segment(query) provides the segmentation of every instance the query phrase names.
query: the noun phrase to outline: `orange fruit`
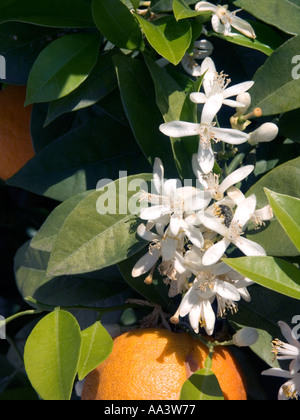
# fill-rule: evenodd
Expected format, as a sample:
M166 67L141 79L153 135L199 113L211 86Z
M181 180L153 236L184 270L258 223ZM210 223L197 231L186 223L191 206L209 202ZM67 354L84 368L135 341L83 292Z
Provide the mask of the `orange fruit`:
M32 110L32 106L24 107L26 95L26 87L20 86L9 86L4 90L0 91L0 178L6 180L11 177L16 173L34 156L34 152L32 142L30 131L30 122Z
M82 400L179 400L181 388L188 377L195 371L204 367L204 362L208 353L208 348L198 340L194 339L187 333L175 333L161 329L142 329L128 332L115 339L112 353L101 365L87 376L83 387ZM215 347L212 364L212 369L218 380L224 396L225 400L247 400L245 382L238 366L227 347Z

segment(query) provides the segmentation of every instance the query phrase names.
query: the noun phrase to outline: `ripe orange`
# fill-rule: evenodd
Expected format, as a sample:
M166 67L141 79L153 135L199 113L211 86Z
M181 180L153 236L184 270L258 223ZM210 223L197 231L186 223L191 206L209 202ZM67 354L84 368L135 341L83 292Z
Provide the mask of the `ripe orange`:
M193 339L188 333L173 333L167 330L153 329L140 329L123 334L115 339L112 353L100 366L88 375L85 381L82 394L82 400L178 400L182 385L193 372L204 367L204 362L208 353L208 348L198 340ZM218 380L224 396L228 400L246 400L245 382L236 362L226 347L216 347L213 358L212 369Z
M30 122L32 110L32 106L24 107L26 95L26 87L20 86L9 86L4 90L0 91L0 178L6 180L16 173L34 156L34 152L30 132Z

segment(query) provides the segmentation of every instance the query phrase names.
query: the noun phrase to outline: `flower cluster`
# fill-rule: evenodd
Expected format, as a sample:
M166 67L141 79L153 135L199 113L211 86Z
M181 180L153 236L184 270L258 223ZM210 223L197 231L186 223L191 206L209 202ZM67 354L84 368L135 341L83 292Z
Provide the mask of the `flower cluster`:
M191 164L196 178L196 188L191 182L182 184L178 179L164 179L164 168L160 159L156 158L153 170L152 192L141 191L139 198L147 206L142 206L139 217L146 222L140 225L137 232L140 237L149 242L148 252L137 262L132 271L132 276L137 277L147 274L145 282L151 284L156 267L169 287L169 297L182 295L182 300L171 321L178 324L180 317L189 316L190 325L197 334L202 326L208 335L212 335L215 327L216 316L224 317L228 310L234 313L237 309L237 303L242 299L250 302L250 296L247 288L252 282L229 267L224 261L227 249L231 246L236 246L245 256L266 256L265 251L260 245L244 237L244 232L249 224L256 227L273 218L270 205L258 210L255 194L246 198L236 186L253 172L254 165L242 166L221 180L220 175L213 172L215 164L214 142L222 141L236 145L252 140L261 141L260 134L249 134L241 130L216 127L216 116L223 105L236 108L236 113L241 116L250 104L248 91L254 83L250 81L229 87L230 81L223 73L218 73L211 58L207 57L203 62L201 68L204 92L195 92L190 95L191 101L197 104L204 104L200 123L176 121L160 125L160 130L169 137L199 136L199 152L193 156ZM269 136L269 130L262 130L268 141L276 137L278 130L274 124L269 123L273 134Z
M300 392L300 344L294 335L292 330L284 321L279 321L278 325L281 329L282 334L289 343L285 343L278 339L275 339L272 343L272 351L274 354L276 359L281 360L291 360L288 371L280 368L273 368L263 371L261 375L273 376L288 379L288 381L281 386L278 395L278 399L281 400L298 399Z

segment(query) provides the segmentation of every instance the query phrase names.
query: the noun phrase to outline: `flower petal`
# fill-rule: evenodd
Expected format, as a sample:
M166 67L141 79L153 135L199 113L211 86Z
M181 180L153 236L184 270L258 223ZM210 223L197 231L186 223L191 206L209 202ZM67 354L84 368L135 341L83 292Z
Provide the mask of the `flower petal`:
M233 96L237 96L242 93L244 93L250 89L254 84L254 82L252 81L246 81L232 86L224 90L223 95L225 99L229 98Z
M298 340L293 336L293 332L289 325L283 321L279 321L278 324L280 328L283 335L288 342L290 344L300 349L300 344Z
M227 27L224 25L216 14L215 13L212 17L211 21L212 25L213 28L216 33L220 33L226 35L224 36L228 36L228 31L229 27L225 28Z
M185 233L188 238L192 243L194 245L198 248L202 248L204 244L204 239L202 234L201 231L193 226L189 226L184 229Z
M195 9L196 11L205 12L210 12L208 11L216 12L218 9L219 8L215 5L211 3L204 1L200 1L195 5Z
M213 169L215 161L214 157L214 153L211 146L212 145L203 147L200 141L199 143L198 156L198 162L203 173L206 174L210 173Z
M163 124L159 127L159 128L162 133L170 137L175 137L173 138L192 136L199 135L199 124L187 122L179 121L175 121Z
M239 237L239 238L232 242L247 256L266 256L266 253L264 249L258 244L248 239L243 237Z
M216 138L230 144L234 144L237 145L242 144L248 141L250 137L250 135L241 131L233 129L229 129L217 128L214 127L213 131L214 131Z
M255 211L256 207L256 201L257 203L256 197L253 193L252 195L248 197L239 204L234 215L232 222L234 223L238 223L242 228L243 229L253 215Z
M147 241L152 242L155 240L159 240L160 239L159 235L156 234L148 230L144 224L140 224L138 227L137 232L138 235L143 239Z
M245 20L233 15L231 15L231 25L236 29L247 37L255 39L256 37L255 31L254 30L252 26L247 22Z
M204 93L200 92L194 92L190 94L190 98L191 102L198 104L202 104L206 103L207 99L206 95Z
M238 291L235 286L227 282L221 281L219 280L215 282L215 290L222 298L231 300L232 301L239 301L240 299L240 295Z
M209 300L204 300L202 303L202 312L201 314L205 323L204 327L207 334L210 336L212 335L214 330L216 318L215 314L212 308L212 306Z
M201 120L201 124L211 125L212 122L217 114L221 108L223 103L223 94L214 94L208 98L203 108L202 113Z
M140 218L144 220L155 220L159 218L167 212L170 212L168 208L169 207L167 207L163 205L154 205L156 206L146 207L148 208L143 208L140 213Z
M199 214L198 216L202 224L208 229L218 233L223 236L227 236L228 230L221 221L221 220L214 216L207 214Z
M213 264L218 262L223 256L226 250L230 243L226 238L223 238L223 239L214 245L205 252L202 259L202 264L206 266L209 266Z
M152 248L150 253L150 251L146 254L137 262L132 270L132 277L137 278L135 277L139 277L144 274L151 270L156 263L160 257L160 250L158 249L154 249Z
M179 307L179 316L183 317L185 316L192 310L193 306L199 303L199 297L195 290L192 286L183 298Z
M161 160L159 158L155 158L153 169L153 184L155 191L153 191L153 194L157 194L160 195L161 193L161 189L163 184L164 178L164 167Z
M162 257L164 261L168 261L172 259L173 258L176 251L177 245L178 245L178 241L171 237L167 236L166 238L162 240L161 247L161 251Z
M223 193L232 186L238 183L244 179L249 176L250 173L254 171L254 166L252 165L247 165L245 166L240 168L235 171L225 178L225 180L220 184L219 189L220 192Z
M197 335L199 332L199 324L201 312L201 308L200 304L196 305L195 305L189 313L189 321L192 328Z

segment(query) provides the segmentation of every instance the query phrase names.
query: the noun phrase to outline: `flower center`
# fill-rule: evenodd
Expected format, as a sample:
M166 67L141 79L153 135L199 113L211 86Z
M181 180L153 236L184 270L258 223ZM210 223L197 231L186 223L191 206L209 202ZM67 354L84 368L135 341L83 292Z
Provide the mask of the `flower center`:
M217 143L220 142L220 138L219 140L216 136L215 138L215 133L213 130L214 125L215 127L215 123L214 123L210 125L201 123L200 126L199 133L201 145L204 149L209 149L211 146L211 140L212 140Z
M283 387L282 388L285 395L288 399L293 399L298 400L298 391L293 383L289 383L287 386L287 384L283 385Z
M229 231L228 238L229 240L234 241L238 239L243 233L242 227L240 226L238 222L232 222L229 227Z
M220 73L216 72L214 77L211 95L223 93L224 91L231 82L231 80L226 73L225 75L223 71Z
M220 20L221 20L223 24L226 24L228 21L230 24L231 18L230 20L231 14L228 10L228 6L226 5L222 6L218 6L217 15Z

